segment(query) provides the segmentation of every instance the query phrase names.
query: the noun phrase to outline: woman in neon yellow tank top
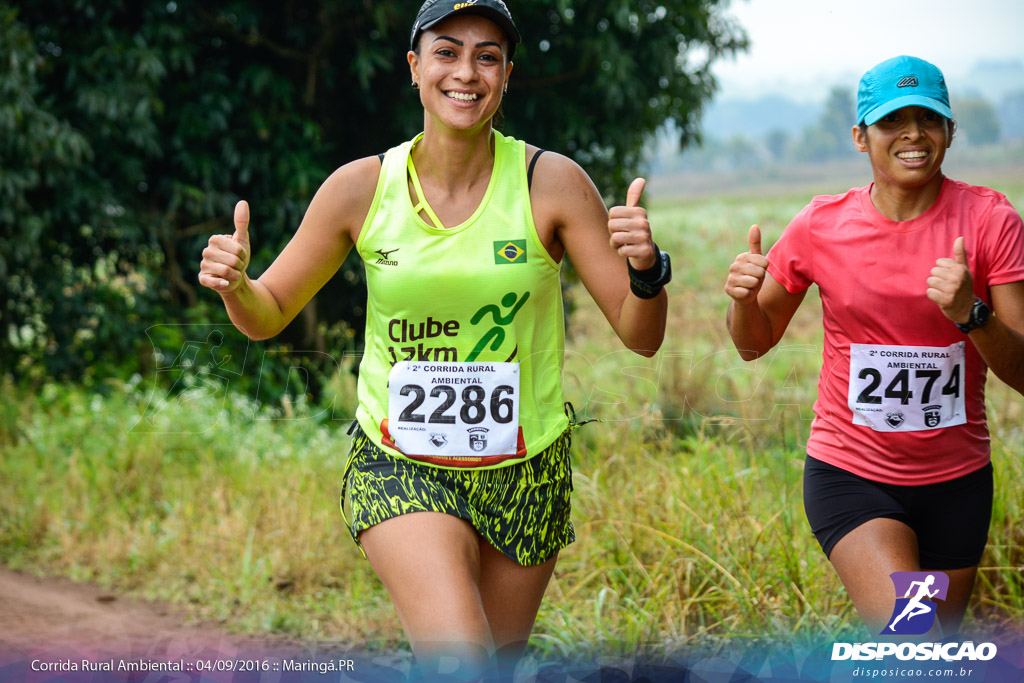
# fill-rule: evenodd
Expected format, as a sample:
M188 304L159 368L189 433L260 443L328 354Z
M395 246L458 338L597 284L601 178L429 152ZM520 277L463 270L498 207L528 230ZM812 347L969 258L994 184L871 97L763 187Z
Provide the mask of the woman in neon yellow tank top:
M491 125L513 70L511 59L520 37L507 8L500 0L459 3L426 0L415 20L407 62L424 109L424 133L382 155L350 162L330 176L317 193L292 241L257 281L244 275L250 252L247 204L238 203L234 235L214 236L202 256L200 283L220 293L234 325L255 340L277 335L334 274L354 246L366 263L368 287L366 350L360 370L358 424L348 475L353 534L392 598L420 666L429 671L442 655L459 657L463 674L472 675L495 661L513 667L525 646L559 550L573 540L568 501L571 482L568 454L570 424L562 408L561 381L563 338L559 264L569 254L584 284L624 344L644 356L654 355L664 338L669 260L654 244L645 211L638 206L645 181L635 180L624 205L607 211L592 181L574 161L498 134Z

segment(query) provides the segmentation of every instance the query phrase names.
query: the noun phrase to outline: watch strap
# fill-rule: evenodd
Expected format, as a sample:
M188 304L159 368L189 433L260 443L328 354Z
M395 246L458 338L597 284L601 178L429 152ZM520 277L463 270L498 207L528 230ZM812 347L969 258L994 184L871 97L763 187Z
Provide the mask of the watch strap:
M656 297L667 283L671 281L671 261L668 253L660 250L655 243L658 254L654 265L647 269L641 270L635 269L627 258L627 264L630 282L630 288L633 294L639 298L648 299Z
M955 323L962 333L966 334L987 324L991 316L991 311L986 303L980 297L976 297L974 304L972 306L969 318L965 324Z

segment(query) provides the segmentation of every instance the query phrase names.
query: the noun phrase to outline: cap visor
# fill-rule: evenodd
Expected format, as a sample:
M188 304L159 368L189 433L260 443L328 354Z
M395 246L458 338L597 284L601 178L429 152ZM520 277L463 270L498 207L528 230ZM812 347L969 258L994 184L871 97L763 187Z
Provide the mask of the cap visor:
M503 15L498 11L486 6L469 6L463 9L452 12L420 25L420 31L425 31L446 20L461 15L473 14L489 19L500 27L511 40L510 48L514 51L516 44L521 43L521 36L517 28Z
M872 110L865 115L863 122L867 125L872 125L888 114L907 106L919 106L933 111L949 119L953 118L950 107L938 100L920 95L908 95L887 102Z

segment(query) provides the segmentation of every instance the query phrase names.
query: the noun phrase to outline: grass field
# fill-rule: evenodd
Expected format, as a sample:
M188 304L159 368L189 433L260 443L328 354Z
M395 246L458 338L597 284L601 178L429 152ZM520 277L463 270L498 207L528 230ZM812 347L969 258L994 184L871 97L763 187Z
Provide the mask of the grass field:
M674 256L669 329L663 351L650 361L623 351L585 292L577 289L566 363L566 394L582 416L604 419L576 432L574 456L576 542L563 552L537 623L533 645L538 656L663 652L774 640L854 637L862 628L839 582L809 534L801 502L801 475L821 352L820 302L809 295L780 346L762 361L744 365L733 351L724 328L726 271L753 221L762 225L767 247L810 196L803 190L757 196L653 200L651 214L658 242ZM169 403L153 402L143 383L112 381L105 395L52 384L31 393L6 384L0 420L0 562L8 566L116 586L136 595L190 604L196 616L215 619L238 631L286 633L301 639L342 641L369 648L402 647L401 629L386 594L347 535L337 505L347 446L347 422L300 403L274 411L231 394L190 392ZM1024 401L993 377L987 393L998 487L993 524L968 624L1024 621ZM355 380L345 373L332 380L336 416L352 415ZM1024 207L1024 179L995 185Z

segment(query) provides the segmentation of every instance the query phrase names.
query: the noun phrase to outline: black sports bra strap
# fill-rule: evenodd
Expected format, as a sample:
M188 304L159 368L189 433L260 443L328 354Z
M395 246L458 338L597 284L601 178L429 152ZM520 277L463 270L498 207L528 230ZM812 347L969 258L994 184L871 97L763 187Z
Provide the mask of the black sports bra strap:
M380 153L377 155L380 160L381 164L383 165L385 157L385 155L384 153Z
M535 166L539 158L546 150L542 149L538 149L533 156L529 165L528 170L527 178L528 182L528 192L532 185L532 178L534 171Z

